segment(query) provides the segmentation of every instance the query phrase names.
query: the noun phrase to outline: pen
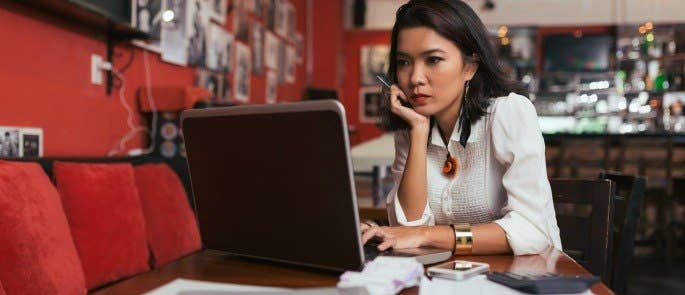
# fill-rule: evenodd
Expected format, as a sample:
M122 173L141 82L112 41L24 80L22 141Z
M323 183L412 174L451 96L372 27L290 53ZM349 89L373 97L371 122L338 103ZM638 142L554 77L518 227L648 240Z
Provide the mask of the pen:
M391 88L391 86L389 82L388 82L383 74L375 74L376 78L386 87L389 88L387 89Z

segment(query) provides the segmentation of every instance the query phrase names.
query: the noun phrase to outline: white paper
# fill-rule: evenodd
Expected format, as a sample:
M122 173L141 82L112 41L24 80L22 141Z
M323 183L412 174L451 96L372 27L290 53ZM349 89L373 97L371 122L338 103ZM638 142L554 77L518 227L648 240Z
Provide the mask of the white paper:
M423 277L420 284L419 295L458 294L497 294L501 295L518 294L527 294L491 281L487 279L485 275L479 275L466 280L458 281L436 278L430 279ZM589 295L593 294L589 289L586 292L578 294Z
M371 262L367 263L361 272L348 271L341 275L340 280L337 285L339 288L356 287L366 287L368 292L375 295L388 294L395 294L404 289L418 285L420 279L423 272L423 265L412 258L380 256Z
M180 292L197 291L229 291L252 292L277 291L285 291L289 290L284 288L264 287L260 286L244 285L224 283L220 283L201 281L182 279L177 279L173 281L144 294L153 295L165 295L176 294Z

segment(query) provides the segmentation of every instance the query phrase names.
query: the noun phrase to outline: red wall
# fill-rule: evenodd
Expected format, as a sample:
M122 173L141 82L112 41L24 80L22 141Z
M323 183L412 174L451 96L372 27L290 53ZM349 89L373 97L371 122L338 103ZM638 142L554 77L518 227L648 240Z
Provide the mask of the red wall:
M323 1L311 0L312 4L312 25L313 23L312 37L313 41L312 46L313 68L311 80L311 85L324 88L332 88L341 90L341 66L343 35L343 0L327 0Z
M50 15L38 12L11 1L0 1L0 38L3 42L0 58L0 126L22 126L44 128L44 156L104 156L128 131L125 110L119 101L118 91L107 97L104 87L90 84L90 54L105 56L106 47L101 34ZM143 50L126 44L119 45L114 53L122 55L114 60L114 67L121 67L127 60L131 49L135 51L135 61L124 74L126 80L125 99L134 108L136 124L140 124L134 95L137 88L144 85ZM181 86L194 84L195 68L177 66L161 62L159 54L148 52L151 70L151 84L159 86ZM279 101L299 100L304 86L304 64L297 64L296 84L283 84L278 90ZM251 83L252 103L263 103L265 99L265 76L253 76ZM306 0L290 0L295 6L297 13L297 30L302 33L306 44ZM146 142L142 133L127 144L127 149L139 147ZM230 17L225 26L231 28Z
M351 142L355 144L380 136L383 132L373 124L359 122L360 100L359 96L360 82L360 51L362 46L367 45L389 45L391 38L391 31L383 31L352 30L344 33L345 78L343 92L346 109L348 116L348 123L354 126L356 130L351 137Z

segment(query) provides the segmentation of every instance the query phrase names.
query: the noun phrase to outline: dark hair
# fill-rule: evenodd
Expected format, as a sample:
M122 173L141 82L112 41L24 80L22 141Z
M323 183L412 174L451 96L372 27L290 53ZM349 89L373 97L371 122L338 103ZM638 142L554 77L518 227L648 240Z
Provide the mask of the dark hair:
M388 77L391 83L397 83L396 67L397 39L401 30L409 28L424 27L432 29L445 38L451 41L461 50L464 61L478 63L478 69L471 81L468 93L462 104L462 111L470 121L469 124L475 122L485 115L491 98L508 95L511 91L527 95L517 82L508 79L501 66L498 58L489 40L487 29L471 7L460 0L412 0L398 8L396 19L392 32ZM388 130L408 129L408 124L401 118L389 111L389 104L386 103L381 127Z

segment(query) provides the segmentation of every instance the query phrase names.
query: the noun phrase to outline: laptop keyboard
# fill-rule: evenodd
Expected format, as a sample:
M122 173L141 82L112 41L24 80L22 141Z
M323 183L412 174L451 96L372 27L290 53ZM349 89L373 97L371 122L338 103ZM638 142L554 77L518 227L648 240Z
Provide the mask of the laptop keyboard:
M395 252L391 250L387 250L381 251L377 249L378 244L365 244L364 249L365 261L370 261L375 259L376 257L380 256L384 256L407 257L411 257L415 256L415 255L408 253Z

